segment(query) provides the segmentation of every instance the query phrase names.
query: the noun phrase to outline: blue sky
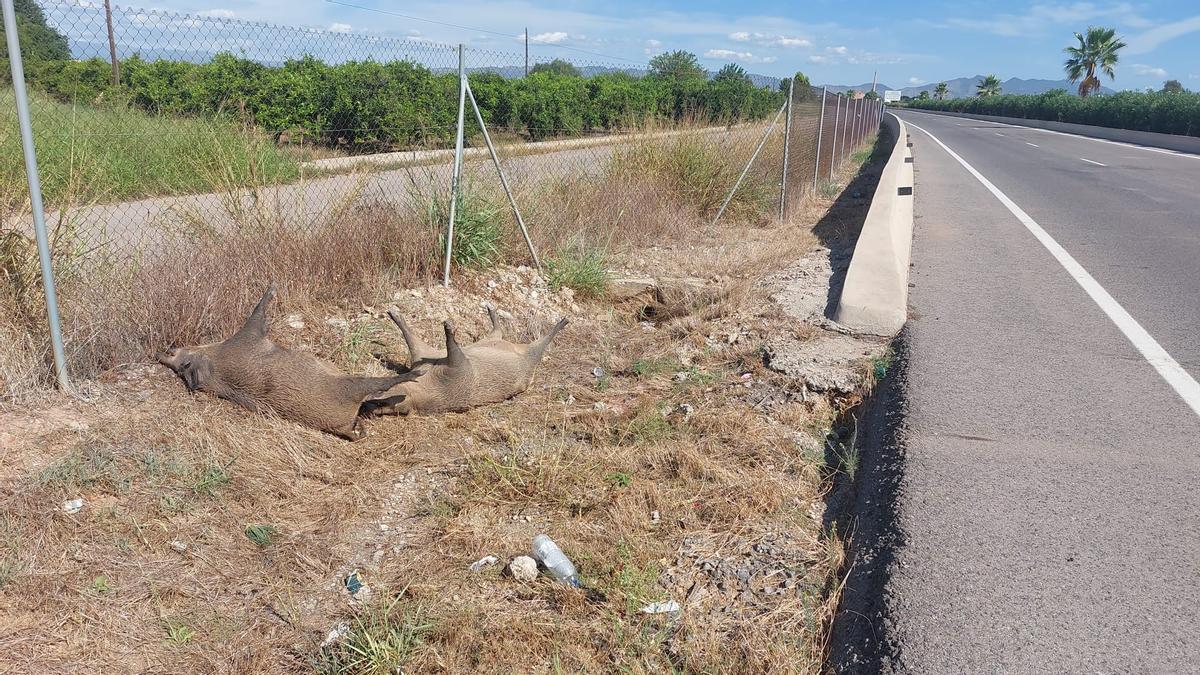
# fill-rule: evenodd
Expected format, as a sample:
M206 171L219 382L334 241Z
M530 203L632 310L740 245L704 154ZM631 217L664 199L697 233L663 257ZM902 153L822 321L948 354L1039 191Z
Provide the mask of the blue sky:
M766 0L668 2L664 0L415 0L408 2L377 0L343 0L350 4L486 30L494 33L435 24L318 0L162 0L146 4L154 8L346 31L380 33L517 53L523 47L516 37L526 25L536 42L530 53L541 58L562 56L581 63L621 63L597 54L641 63L663 50L685 49L696 53L710 70L734 60L752 72L780 76L801 69L815 83L854 84L869 82L877 69L880 81L893 86L908 86L957 77L996 72L1003 80L1012 77L1059 79L1062 75L1062 48L1073 41L1072 32L1092 24L1115 27L1130 45L1122 53L1115 82L1104 81L1115 89L1159 87L1165 78L1179 79L1189 89L1200 90L1200 4L1192 0L1167 0L1152 2L1012 2L975 0L908 2L874 0L789 2Z

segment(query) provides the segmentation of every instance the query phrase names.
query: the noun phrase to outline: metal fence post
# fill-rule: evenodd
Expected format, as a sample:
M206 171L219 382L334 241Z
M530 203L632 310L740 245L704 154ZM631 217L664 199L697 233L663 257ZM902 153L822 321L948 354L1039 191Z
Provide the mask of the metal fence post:
M749 160L722 204L711 225L716 225L730 202L736 191L743 181L748 173L753 163L758 156L787 106L787 102L780 108Z
M466 81L464 51L464 46L460 43L458 47L459 83L459 93L456 140L454 160L451 181L451 198L449 206L449 217L446 233L445 256L443 274L443 286L449 286L450 270L452 255L458 193L462 164L464 137L464 120L466 93Z
M818 132L816 145L813 187L814 192L817 188L819 173L820 157L822 141L827 91L826 87L822 87L821 108L818 125Z
M540 271L541 267L537 253L506 177L501 167L498 155L493 145L481 112L468 81L467 81L466 90L488 149L497 171L503 188L507 196L519 227L526 242L536 268Z
M841 116L842 98L840 94L835 94L836 103L834 128L832 141L830 145L830 160L829 179L832 183L837 162L838 130Z
M30 114L28 95L26 90L23 64L13 0L2 0L2 8L14 95L19 125L37 247L43 282L49 332L57 381L60 388L67 391L70 387L60 324L51 253L45 220L44 209Z
M792 111L795 79L793 76L789 81L788 95L786 105L785 137L784 141L782 175L779 203L779 220L782 221L785 214L785 202L788 173L790 141L792 122Z

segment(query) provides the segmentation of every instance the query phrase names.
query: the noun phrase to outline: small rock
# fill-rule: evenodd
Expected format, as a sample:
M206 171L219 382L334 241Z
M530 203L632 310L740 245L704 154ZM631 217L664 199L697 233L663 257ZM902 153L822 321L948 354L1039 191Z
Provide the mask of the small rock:
M574 404L576 401L575 397L571 394L563 401L567 404Z
M389 524L384 523L380 523L379 528L381 532L387 532L390 528Z
M62 505L62 510L68 514L74 514L81 510L84 504L84 499L82 497L64 501Z
M349 322L344 319L334 317L326 318L326 324L338 330L342 331L347 330L349 326Z
M469 571L475 573L479 572L485 568L496 564L500 559L494 555L488 555L476 561L469 566Z
M570 288L565 286L560 289L559 294L563 297L568 301L572 301L574 297L574 291Z
M173 550L179 553L183 553L187 551L188 546L185 542L178 540L172 540L169 545Z
M514 318L512 314L506 310L501 309L496 311L500 318L511 321Z
M593 377L598 378L602 378L605 376L606 372L603 367L597 366L592 369L592 373Z
M372 563L376 566L380 565L384 557L385 553L383 550L376 550L372 556Z
M348 634L350 627L348 623L343 622L336 625L327 635L321 644L322 649L323 648L327 647L341 640L344 636Z
M660 522L661 518L660 513L657 509L651 512L651 522L656 523Z
M749 372L745 372L740 375L740 379L744 381L749 380L752 378L752 374Z
M286 317L286 323L291 329L301 330L306 327L301 315L297 314L292 314Z
M512 560L508 568L514 579L524 582L531 582L537 579L538 573L537 563L534 559L528 556L518 556Z
M601 401L598 401L593 404L593 410L599 412L605 412L608 408L607 404Z
M691 404L683 403L678 406L677 409L683 416L685 420L689 419L694 412L694 408Z
M689 376L688 372L684 371L679 372L675 373L672 379L676 382L683 382L687 380Z
M498 285L496 281L494 280L489 280L487 283L487 287L491 289L495 289Z

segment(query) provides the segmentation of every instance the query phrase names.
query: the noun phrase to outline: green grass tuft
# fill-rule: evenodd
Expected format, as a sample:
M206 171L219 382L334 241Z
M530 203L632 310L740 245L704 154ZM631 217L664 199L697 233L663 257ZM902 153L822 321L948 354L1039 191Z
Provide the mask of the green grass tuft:
M378 674L406 672L404 667L423 642L424 637L433 630L434 624L420 607L407 607L398 596L387 606L377 605L368 607L350 623L349 630L342 639L322 650L313 665L316 672L326 675L349 673Z
M278 533L278 529L274 525L266 524L252 524L245 527L245 536L262 549L271 544Z
M548 276L547 281L552 290L557 290L566 287L586 297L601 297L607 290L609 277L604 250L576 248L546 259L545 264Z

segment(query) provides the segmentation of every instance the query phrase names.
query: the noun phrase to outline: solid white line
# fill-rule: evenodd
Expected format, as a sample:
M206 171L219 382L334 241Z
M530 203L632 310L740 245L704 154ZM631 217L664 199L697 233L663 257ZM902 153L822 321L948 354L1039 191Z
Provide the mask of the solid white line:
M1099 138L1047 129L987 120L990 123L1020 129L1038 132L1103 143L1174 156L1187 159L1200 160L1200 154L1187 153L1168 149L1151 147L1106 139ZM937 115L941 116L948 116L953 117L953 115Z
M925 133L988 189L1039 241L1064 268L1103 311L1148 362L1196 414L1200 417L1200 385L1074 258L1035 221L1021 208L965 160L932 134L918 125L908 122L909 125Z
M1078 158L1083 161L1096 165L1104 167L1108 165L1085 158Z
M1036 144L1028 142L1026 142L1026 144L1032 147L1038 148L1039 146Z

